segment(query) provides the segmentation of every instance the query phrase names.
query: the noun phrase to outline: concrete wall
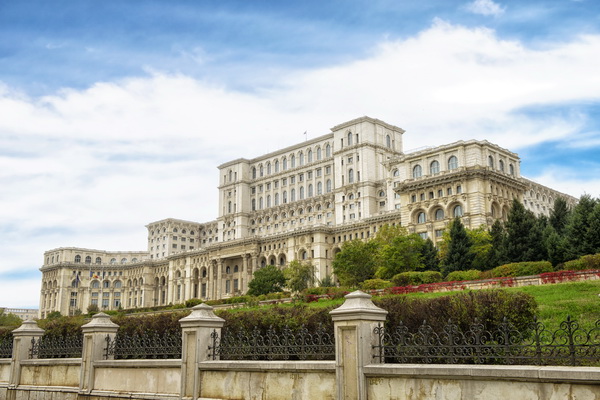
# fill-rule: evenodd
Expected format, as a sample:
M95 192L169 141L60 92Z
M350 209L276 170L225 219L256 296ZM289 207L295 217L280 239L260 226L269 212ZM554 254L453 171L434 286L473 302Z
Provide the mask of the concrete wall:
M117 361L97 361L95 365L94 390L100 391L153 394L179 394L181 382L181 360L119 360Z
M46 359L44 360L25 360L21 361L21 370L20 385L42 386L79 387L81 359Z
M246 399L250 400L261 399L284 400L317 399L322 400L335 399L335 362L331 361L316 362L308 361L269 362L265 361L216 361L200 363L200 385L199 396L206 398L231 399Z
M381 364L364 367L367 378L368 399L411 400L439 399L450 400L476 400L499 399L522 400L600 400L600 368L584 367L542 367L520 366L476 366L454 365L419 365Z
M8 383L10 379L10 364L11 360L9 359L3 359L1 360L0 361L0 384L3 383Z

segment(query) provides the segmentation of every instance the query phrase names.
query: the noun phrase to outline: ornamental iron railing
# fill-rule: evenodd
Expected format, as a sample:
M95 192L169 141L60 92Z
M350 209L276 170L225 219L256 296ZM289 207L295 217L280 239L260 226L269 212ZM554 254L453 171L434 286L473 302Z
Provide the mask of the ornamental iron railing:
M387 331L380 323L374 330L378 342L373 347L373 358L380 362L397 363L446 364L494 364L517 365L567 365L571 366L588 365L600 365L600 320L596 321L595 326L588 330L581 329L576 321L568 317L556 331L548 331L541 322L534 321L527 332L518 332L505 318L495 331L485 331L483 325L476 321L467 331L462 332L458 326L449 321L442 332L436 332L424 321L417 332L409 333L407 327L401 323L392 331Z
M13 342L12 336L1 339L0 340L0 358L12 358Z
M56 358L82 358L82 346L83 340L82 335L77 335L75 336L44 336L38 339L32 338L29 353L29 359L37 358L39 359Z
M182 356L182 340L181 333L168 333L161 335L155 332L139 335L129 335L117 334L113 340L108 334L105 339L107 345L104 349L104 358L108 360L111 355L116 359L180 359Z
M242 330L235 332L224 331L221 338L215 329L211 335L212 342L209 348L209 356L214 360L218 359L225 360L335 360L335 346L334 335L326 331L320 324L314 333L309 332L307 328L303 326L294 332L287 326L278 332L271 326L264 334L256 327L250 332Z

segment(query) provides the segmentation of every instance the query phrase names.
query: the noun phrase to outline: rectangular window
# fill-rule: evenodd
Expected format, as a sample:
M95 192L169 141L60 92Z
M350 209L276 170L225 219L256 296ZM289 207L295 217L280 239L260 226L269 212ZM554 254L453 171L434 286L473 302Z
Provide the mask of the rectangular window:
M290 179L290 184L294 184L295 182L295 176L291 176Z
M458 185L456 189L457 194L461 194L462 193L462 189L461 185Z
M186 246L185 245L181 245L181 249L184 250L185 250Z
M416 195L412 195L411 198L411 202L416 202Z
M443 190L439 189L441 190L438 190L437 194L439 198L443 197Z
M438 237L438 238L443 236L443 234L444 230L438 229L439 230L435 230L435 236Z
M283 178L282 181L282 186L286 186L287 184L287 178Z
M91 301L92 306L93 305L96 305L97 307L98 303L98 299L97 298L93 298Z
M70 307L76 307L77 305L77 299L75 298L71 298L70 301Z
M327 175L331 174L331 166L327 166L325 170L326 175Z
M452 188L447 188L447 195L452 195Z
M425 200L425 195L426 194L422 193L420 195L420 200L423 201Z
M316 176L319 177L322 175L322 169L320 168L319 167L316 171Z
M251 194L255 194L256 192L256 187L252 187L251 190Z
M109 299L103 299L102 302L102 307L104 308L108 308L109 304Z
M239 289L239 283L238 279L234 279L233 282L233 288L234 292L237 292Z
M427 232L420 232L419 235L423 240L424 238L424 240L428 238L428 236Z
M178 239L177 236L173 236L173 240L177 240Z
M172 247L173 249L177 249L177 244L173 244Z
M299 182L303 182L304 178L304 174L299 174Z
M182 242L185 242L186 240L185 236L184 238L183 236L181 239Z

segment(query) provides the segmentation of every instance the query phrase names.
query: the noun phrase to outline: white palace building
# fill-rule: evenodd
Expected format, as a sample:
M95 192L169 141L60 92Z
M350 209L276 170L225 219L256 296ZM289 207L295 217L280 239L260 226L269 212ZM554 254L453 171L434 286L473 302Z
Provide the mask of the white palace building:
M402 138L405 130L376 119L363 117L332 127L331 133L252 159L236 159L219 166L219 206L217 219L209 222L194 222L168 218L147 224L148 242L146 251L112 251L65 247L45 251L40 302L40 318L55 310L67 316L94 304L101 309L135 308L182 303L191 298L217 299L245 293L254 271L268 264L284 267L294 259L310 261L315 267L315 277L320 279L332 274L332 259L346 240L371 238L381 226L398 224L435 242L453 217L460 216L466 227L490 226L496 219L505 217L512 200L516 198L537 215L548 215L556 197L561 196L573 203L576 199L524 178L520 174L520 160L517 154L486 141L469 140L404 153Z

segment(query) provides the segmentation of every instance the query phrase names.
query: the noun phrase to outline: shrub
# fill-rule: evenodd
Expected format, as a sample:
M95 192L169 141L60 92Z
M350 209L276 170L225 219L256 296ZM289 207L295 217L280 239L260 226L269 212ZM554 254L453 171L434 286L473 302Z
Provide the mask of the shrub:
M600 269L600 253L596 254L583 256L577 259L565 262L564 264L560 265L560 270L567 270L576 271L594 269Z
M175 334L180 334L180 328L179 319L189 315L190 311L181 311L179 312L171 312L152 315L136 316L118 316L110 319L115 323L119 325L119 333L130 335L140 335L146 333L153 333L162 334L166 333Z
M201 299L193 298L194 299L190 299L185 302L185 306L188 308L191 308L197 305L202 303L203 302Z
M81 334L81 327L85 322L83 316L68 317L66 316L61 316L59 317L55 317L51 319L43 319L38 321L38 326L45 330L44 336L60 337L61 336L76 336Z
M365 290L370 290L383 289L394 286L393 285L393 284L389 281L381 279L369 279L364 281L361 285L362 289Z
M410 297L406 296L392 296L374 300L375 304L389 312L387 327L392 330L399 325L400 321L412 332L416 332L425 319L426 323L432 326L435 332L443 332L443 328L450 320L464 331L470 328L476 319L489 331L495 330L503 321L504 317L521 332L527 332L537 310L537 305L533 296L520 292L509 292L499 289L493 290L481 290L455 294L428 299Z
M445 280L449 282L454 281L469 281L482 279L482 272L478 270L473 269L465 271L454 271L446 276Z
M492 277L514 277L534 275L547 272L551 272L554 270L551 263L547 261L537 261L533 262L523 262L507 264L492 269Z
M423 271L419 272L415 271L410 271L397 274L392 279L392 283L396 286L400 286L417 285L433 283L440 282L443 280L440 272L436 271Z

